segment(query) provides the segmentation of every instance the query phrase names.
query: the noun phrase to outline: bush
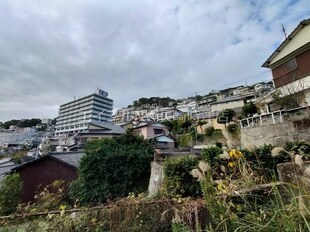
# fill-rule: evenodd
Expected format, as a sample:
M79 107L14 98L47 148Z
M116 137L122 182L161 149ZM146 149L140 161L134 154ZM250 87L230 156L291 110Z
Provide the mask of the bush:
M293 152L300 154L301 156L302 154L305 159L309 159L310 157L310 143L309 143L302 141L297 141L295 142L287 142L285 146L285 149L288 151L295 151Z
M17 213L26 213L41 212L45 211L58 210L63 208L66 209L70 208L69 204L68 203L67 191L65 191L65 182L62 180L55 180L53 183L46 186L44 188L42 191L36 193L35 197L35 203L29 204L20 204L17 210Z
M256 113L258 112L257 108L253 102L251 102L243 106L242 111L242 115L246 117L251 116Z
M174 197L179 195L184 197L191 196L197 196L201 195L201 191L199 183L191 176L190 172L197 167L198 163L198 159L187 156L188 157L184 157L177 159L166 159L164 162L164 173L165 177L164 182L164 190L167 195Z
M180 147L187 147L191 145L192 139L191 134L184 134L180 136L179 139L179 143Z
M7 215L12 213L15 212L17 206L19 202L20 197L22 190L22 183L20 175L16 173L8 175L6 175L1 184L0 191L0 215Z
M201 154L203 159L207 161L211 166L212 168L215 165L218 154L219 156L222 152L222 149L216 146L210 146L212 147L205 148L203 149Z
M85 150L86 154L81 160L77 180L71 184L69 193L72 198L77 199L83 204L88 203L100 203L104 202L108 199L113 199L125 196L132 192L137 193L145 191L147 188L150 175L150 163L152 160L154 152L154 148L146 141L142 137L138 137L130 134L126 134L116 138L111 139L109 138L92 141L86 144Z
M216 147L217 147L222 149L223 145L221 142L217 142L215 143Z
M229 133L234 135L238 133L239 127L237 124L231 124L227 126L227 130Z
M214 131L214 127L207 127L205 130L205 132L206 136L211 137Z

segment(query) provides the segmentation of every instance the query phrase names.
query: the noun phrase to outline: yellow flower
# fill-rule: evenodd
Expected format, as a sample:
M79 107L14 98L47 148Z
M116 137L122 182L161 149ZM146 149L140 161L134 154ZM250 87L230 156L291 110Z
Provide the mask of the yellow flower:
M227 166L231 168L235 167L235 163L233 162L229 162Z
M243 156L242 152L238 151L234 149L232 149L229 154L230 156L230 157L238 159L239 158Z
M59 207L59 211L60 209L62 211L66 209L66 205L60 205Z
M217 189L222 192L226 192L227 188L227 187L224 181L220 180L221 181L218 181Z

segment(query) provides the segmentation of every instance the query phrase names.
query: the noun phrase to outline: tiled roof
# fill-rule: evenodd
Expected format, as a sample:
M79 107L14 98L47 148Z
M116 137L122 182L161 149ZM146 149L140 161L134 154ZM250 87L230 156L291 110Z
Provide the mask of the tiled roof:
M82 152L65 152L63 153L50 153L50 157L51 156L64 162L72 166L77 167L79 166L79 162L80 162L82 156L86 154Z

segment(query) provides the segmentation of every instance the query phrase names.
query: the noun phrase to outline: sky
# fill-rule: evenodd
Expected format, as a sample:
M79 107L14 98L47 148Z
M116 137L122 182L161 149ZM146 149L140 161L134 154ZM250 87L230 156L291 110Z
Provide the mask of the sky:
M185 98L195 94L204 95L213 90L271 80L270 70L260 67L263 63L284 39L281 23L289 34L303 19L310 18L310 0L143 0L55 0L51 1L33 0L2 0L0 6L0 121L4 122L11 119L34 118L53 118L57 116L60 105L79 97L91 94L98 88L105 90L114 101L114 111L130 104L136 99L155 96L177 98Z

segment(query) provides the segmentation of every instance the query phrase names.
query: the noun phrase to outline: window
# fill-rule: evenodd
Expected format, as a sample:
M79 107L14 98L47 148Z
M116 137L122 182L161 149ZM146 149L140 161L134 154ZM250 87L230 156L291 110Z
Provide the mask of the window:
M155 135L162 134L165 132L161 129L154 129L154 133Z

